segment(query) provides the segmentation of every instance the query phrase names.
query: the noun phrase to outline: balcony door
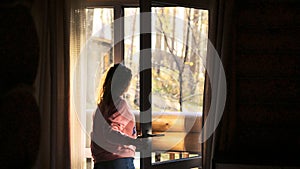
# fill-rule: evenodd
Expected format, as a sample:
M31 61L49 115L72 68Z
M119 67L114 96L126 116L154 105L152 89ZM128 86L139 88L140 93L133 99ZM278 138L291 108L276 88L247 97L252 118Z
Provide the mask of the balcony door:
M136 117L138 134L151 140L148 149L137 153L134 161L136 169L172 168L172 167L184 169L201 168L201 154L200 131L202 127L203 93L204 93L205 71L204 63L206 59L208 31L208 13L206 1L200 2L191 2L177 1L176 4L169 1L143 1L139 3L134 1L118 3L114 1L101 1L94 0L86 2L85 18L84 26L86 39L83 53L85 57L78 62L79 73L86 81L78 81L87 89L82 92L85 97L80 101L82 112L79 116L84 121L83 125L87 134L84 139L86 168L90 168L93 164L90 153L89 146L90 140L89 135L91 128L91 114L95 107L96 88L102 73L113 63L122 62L131 69L134 75L129 89L125 97Z
M137 77L139 84L133 87L139 86L139 97L133 96L128 98L134 98L133 101L139 98L139 103L132 103L139 106L140 131L143 136L152 140L148 150L140 152L140 169L165 168L201 168L201 155L200 132L202 124L203 97L205 74L205 70L203 61L206 59L206 52L208 29L208 10L179 6L173 7L164 5L160 6L157 2L153 8L153 4L144 2L140 4L140 51L136 52L139 59L139 77ZM125 57L124 62L130 66L131 60Z

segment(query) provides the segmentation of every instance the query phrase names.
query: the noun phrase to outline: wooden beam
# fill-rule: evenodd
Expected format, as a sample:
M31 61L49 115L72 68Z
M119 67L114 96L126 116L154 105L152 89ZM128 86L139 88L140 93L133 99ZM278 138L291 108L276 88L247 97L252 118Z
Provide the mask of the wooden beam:
M172 112L164 113L152 112L152 131L157 132L166 132L164 131L173 132L200 132L202 127L202 113L198 112L191 113L179 112ZM136 120L140 118L138 112L134 112ZM137 124L137 128L139 128L139 124Z
M200 137L200 133L198 132L193 133L177 132L164 132L165 136L159 137L153 137L152 140L152 151L181 151L193 153L200 153L201 151L201 145L199 141Z
M117 5L124 6L137 6L139 5L139 1L137 0L86 0L85 2L85 6L90 7L101 7L105 6L110 7L108 6L112 7Z

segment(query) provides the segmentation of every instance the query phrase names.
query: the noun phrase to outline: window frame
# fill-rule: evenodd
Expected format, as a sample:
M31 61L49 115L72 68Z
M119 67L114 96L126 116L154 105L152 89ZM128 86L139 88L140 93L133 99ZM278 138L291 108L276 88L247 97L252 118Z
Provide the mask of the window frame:
M112 8L114 12L114 20L124 17L124 12L125 8L134 7L140 7L140 12L151 12L151 7L176 7L176 6L207 10L209 11L211 5L208 0L198 1L193 1L179 0L173 3L172 0L154 0L150 1L134 0L86 0L84 3L84 8ZM150 167L151 168L157 168L161 169L173 167L180 168L190 168L202 166L202 156L179 159L156 163L151 163L151 156L143 159L140 165L142 169ZM151 70L149 71L144 71L140 72L140 94L141 98L140 103L140 111L146 110L151 112L146 114L142 113L140 114L141 121L148 121L144 119L152 118L151 111L151 103L149 103L148 98L144 98L141 96L147 96L151 93L152 85ZM113 47L113 63L120 63L124 61L124 40L122 40ZM124 35L124 22L119 25L113 27L114 33L114 41L118 41L119 39L123 39ZM151 48L151 35L141 35L140 40L141 45L140 50ZM150 121L147 123L142 123L142 131L141 131L143 135L147 134L152 125ZM144 65L150 62L151 65L151 52L145 54L150 56L147 58L140 57L140 65ZM141 32L143 32L143 29L148 29L146 25L141 25ZM150 30L151 28L151 21L150 23Z

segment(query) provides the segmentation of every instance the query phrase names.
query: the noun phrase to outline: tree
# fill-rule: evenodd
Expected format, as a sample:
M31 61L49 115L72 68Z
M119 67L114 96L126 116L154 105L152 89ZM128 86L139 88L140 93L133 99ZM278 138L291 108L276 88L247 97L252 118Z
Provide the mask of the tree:
M183 62L181 63L178 57L175 53L177 53L175 48L174 46L175 38L174 40L175 31L175 27L173 27L173 36L171 40L171 46L168 42L170 38L168 37L166 31L164 30L162 18L166 14L162 12L162 16L158 16L158 20L160 24L160 30L163 35L165 44L165 46L171 54L172 57L175 62L176 67L179 72L178 74L179 84L179 99L180 111L182 111L183 93L182 94L183 86L183 74L185 66L185 63L188 57L189 45L190 24L190 20L191 10L190 8L186 10L188 10L187 19L186 35L182 37L185 38L185 44L183 48L182 49L182 53L184 53L182 57ZM173 25L175 25L176 15L173 15Z

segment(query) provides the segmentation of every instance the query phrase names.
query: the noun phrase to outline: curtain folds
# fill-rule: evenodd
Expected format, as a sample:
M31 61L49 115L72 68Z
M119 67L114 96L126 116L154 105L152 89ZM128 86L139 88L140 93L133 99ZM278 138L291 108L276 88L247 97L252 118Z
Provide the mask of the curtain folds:
M214 168L214 161L216 157L216 152L220 152L230 147L229 141L233 136L234 131L230 130L234 128L235 123L229 123L229 121L236 121L232 119L235 118L234 114L235 110L231 109L235 106L227 106L234 104L234 92L235 87L233 82L235 77L235 75L230 64L230 63L234 63L234 54L232 48L234 43L234 20L232 20L235 8L234 7L234 0L230 1L224 0L214 0L210 1L209 36L210 41L217 51L223 66L225 72L226 86L227 93L226 94L225 106L220 124L216 118L211 125L213 126L217 125L218 126L216 130L202 146L203 152L202 161L203 165L203 169L210 169ZM216 88L217 91L215 96L212 96L212 85L209 81L209 78L213 78L217 77L215 81L216 83L220 83L220 81L224 80L220 75L220 68L214 64L214 59L209 58L209 54L208 52L207 65L207 69L213 70L213 77L206 76L204 105L203 124L207 118L209 114L209 110L219 106L211 102L212 97L219 97L219 94L221 94L224 86L220 86ZM229 117L229 111L230 111L231 117Z
M65 33L66 33L68 27L66 11L67 9L67 2L58 0L43 0L34 2L31 9L32 15L35 21L40 43L40 59L38 73L35 83L35 94L39 105L41 116L41 134L40 149L37 161L34 168L53 169L63 169L70 168L69 127L69 67L68 38Z

